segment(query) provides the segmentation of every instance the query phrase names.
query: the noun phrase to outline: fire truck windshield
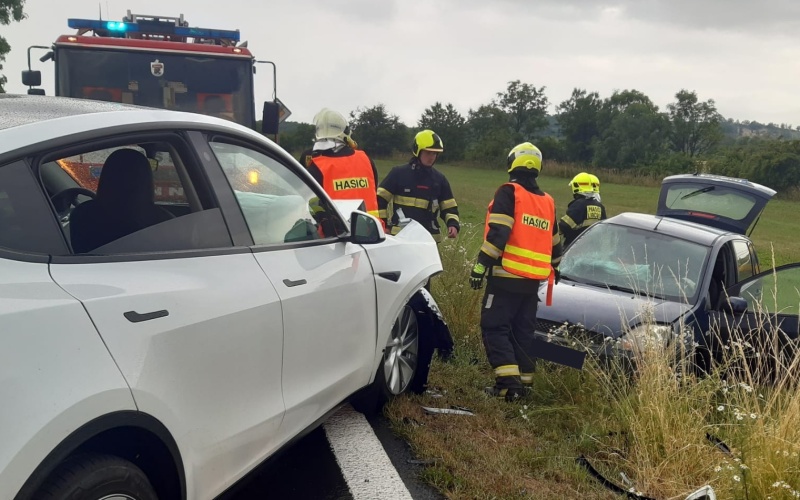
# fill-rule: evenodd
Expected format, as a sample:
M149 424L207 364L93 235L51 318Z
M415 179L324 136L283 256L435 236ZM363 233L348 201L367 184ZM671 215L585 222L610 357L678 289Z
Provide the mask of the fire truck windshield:
M201 113L228 119L249 126L255 124L252 76L252 64L249 59L212 56L204 54L112 50L62 47L56 53L57 77L57 95L112 101L168 109Z

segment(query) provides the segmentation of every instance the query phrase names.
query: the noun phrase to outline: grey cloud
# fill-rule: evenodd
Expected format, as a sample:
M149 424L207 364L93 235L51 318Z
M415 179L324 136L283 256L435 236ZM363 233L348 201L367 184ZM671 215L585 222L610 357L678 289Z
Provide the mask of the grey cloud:
M619 9L620 15L627 18L657 24L666 24L694 30L711 30L757 34L765 36L780 35L795 36L800 25L800 3L795 0L602 0L539 0L535 4L527 0L495 0L493 5L498 9L509 9L516 12L519 17L539 17L554 20L586 21L597 18L607 9ZM460 0L459 5L471 5L478 8L485 3L475 0Z
M365 22L381 24L390 21L395 15L397 11L397 6L395 0L328 0L321 2L312 0L305 3L314 4L313 8L323 10L335 14L342 17Z

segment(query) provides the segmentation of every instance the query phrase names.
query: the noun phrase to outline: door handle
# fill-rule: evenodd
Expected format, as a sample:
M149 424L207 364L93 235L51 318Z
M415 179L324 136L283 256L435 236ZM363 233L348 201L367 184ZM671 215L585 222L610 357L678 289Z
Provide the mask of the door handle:
M292 287L306 284L308 282L304 279L297 280L295 281L287 279L284 279L283 282L287 287Z
M128 311L123 313L124 317L130 321L130 322L135 323L146 321L168 316L169 314L168 310L160 310L141 314L134 311Z

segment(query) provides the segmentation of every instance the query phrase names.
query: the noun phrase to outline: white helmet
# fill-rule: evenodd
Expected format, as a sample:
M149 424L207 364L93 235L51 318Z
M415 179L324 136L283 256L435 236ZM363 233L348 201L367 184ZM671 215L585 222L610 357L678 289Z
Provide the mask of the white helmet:
M347 122L343 115L333 110L324 107L321 111L316 114L314 118L315 132L315 138L317 141L325 139L336 139L345 142L350 133L350 130Z

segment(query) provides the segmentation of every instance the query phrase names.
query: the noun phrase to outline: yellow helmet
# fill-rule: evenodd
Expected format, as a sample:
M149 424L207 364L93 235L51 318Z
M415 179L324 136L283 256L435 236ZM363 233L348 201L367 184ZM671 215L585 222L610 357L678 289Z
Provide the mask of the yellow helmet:
M600 182L598 177L592 174L589 174L592 179L592 191L596 193L599 193L600 189Z
M425 150L439 153L443 152L443 143L440 137L434 131L427 129L421 131L415 135L413 144L412 145L412 152L415 157L419 156L420 151Z
M534 170L540 173L542 165L542 154L540 150L530 142L525 142L514 147L509 153L507 163L509 173L517 169L521 169Z
M593 183L593 176L585 172L581 172L574 177L568 184L572 189L573 194L584 193L589 193L594 192Z

